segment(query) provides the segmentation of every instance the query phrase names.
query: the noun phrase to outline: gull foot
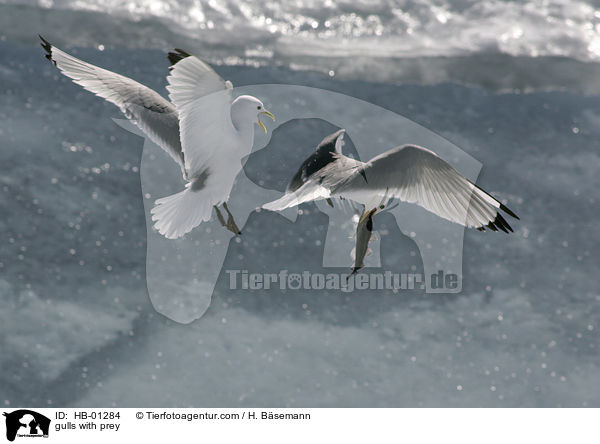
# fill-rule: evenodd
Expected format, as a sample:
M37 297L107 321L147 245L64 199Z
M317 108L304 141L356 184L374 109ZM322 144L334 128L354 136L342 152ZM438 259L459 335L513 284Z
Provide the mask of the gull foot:
M225 225L227 229L228 229L232 232L237 235L241 235L242 233L235 222L233 216L229 210L227 204L223 202L223 206L226 211L227 211L228 215L228 219L226 225Z

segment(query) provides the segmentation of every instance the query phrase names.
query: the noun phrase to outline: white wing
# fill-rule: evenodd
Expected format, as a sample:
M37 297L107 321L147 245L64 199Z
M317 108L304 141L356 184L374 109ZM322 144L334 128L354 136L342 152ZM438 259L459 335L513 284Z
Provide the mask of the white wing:
M235 147L234 135L237 133L231 121L231 96L232 86L230 82L226 82L219 76L205 63L196 57L190 56L177 62L173 67L168 79L168 84L169 97L179 112L181 141L185 162L185 168L190 178L200 173L214 164L217 156L222 160L231 154Z
M42 46L47 52L46 57L53 62L62 73L86 89L114 104L147 135L154 142L162 148L183 168L182 154L179 133L179 124L177 110L170 102L153 90L129 78L85 62L58 49L40 37L42 41Z
M499 212L501 210L518 219L516 215L497 200L468 180L446 162L430 150L415 145L404 145L388 151L372 159L360 170L331 188L331 195L341 195L350 199L354 196L369 194L376 198L386 199L397 198L403 201L414 203L441 217L467 227L475 227L481 230L487 227L495 231L500 229L506 232L513 230Z

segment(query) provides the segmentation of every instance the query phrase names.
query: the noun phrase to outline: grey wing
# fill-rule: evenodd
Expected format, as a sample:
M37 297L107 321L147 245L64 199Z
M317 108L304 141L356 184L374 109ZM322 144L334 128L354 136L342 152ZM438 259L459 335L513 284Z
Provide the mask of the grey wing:
M287 187L286 192L292 192L297 190L314 174L336 159L334 155L341 153L341 149L344 143L343 141L345 130L342 129L324 138L317 147L315 151L306 159L303 162L296 173L291 180Z
M352 199L352 195L367 193L382 199L396 198L402 201L414 203L439 216L467 227L474 227L482 230L487 227L493 230L513 231L499 211L499 209L518 219L516 215L501 203L464 177L450 165L430 150L414 145L404 145L388 151L372 159L362 169L347 180L341 182L332 190L332 194L338 194Z
M174 105L153 90L129 78L85 62L64 52L53 46L40 36L43 48L47 51L46 57L53 62L62 73L87 90L114 104L131 120L154 142L166 151L180 166L184 172L183 157L179 133L179 124L178 113Z

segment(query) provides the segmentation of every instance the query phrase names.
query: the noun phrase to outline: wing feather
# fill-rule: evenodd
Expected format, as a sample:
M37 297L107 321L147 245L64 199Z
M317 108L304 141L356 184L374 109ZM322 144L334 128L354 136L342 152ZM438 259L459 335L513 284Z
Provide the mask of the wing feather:
M367 162L361 170L356 172L347 180L343 180L331 190L331 195L339 195L352 199L352 195L370 193L375 197L388 198L397 198L403 201L414 203L441 217L468 227L499 229L507 232L513 230L499 212L499 209L516 218L515 214L490 195L464 177L450 165L430 150L414 145L404 145L388 151Z
M182 152L179 135L179 124L177 110L169 101L153 90L129 78L83 61L53 46L40 36L42 42L42 46L46 51L46 56L63 74L72 79L74 83L114 104L154 142L162 148L183 168Z
M185 168L190 178L196 175L219 160L231 155L236 142L233 138L235 131L231 118L231 99L232 87L231 83L225 81L204 62L195 56L188 56L175 63L167 79L169 96L179 113L180 125L181 143L185 161Z

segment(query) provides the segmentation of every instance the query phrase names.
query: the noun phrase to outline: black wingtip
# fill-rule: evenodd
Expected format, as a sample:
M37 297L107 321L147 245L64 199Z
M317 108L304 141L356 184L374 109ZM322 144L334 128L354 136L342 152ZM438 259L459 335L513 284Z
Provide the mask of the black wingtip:
M500 205L500 209L509 215L518 220L520 220L520 219L517 215L504 205L501 202Z
M38 34L39 39L40 37L41 42L40 44L42 47L46 52L46 53L45 57L50 61L54 63L52 59L52 45L44 38L40 35Z
M497 213L496 219L494 220L494 224L500 229L506 233L513 232L513 231L512 227L511 227L500 213Z
M520 219L516 214L503 204L498 201L498 200L481 188L471 182L477 189L485 194L499 203L499 208L506 213L512 217L518 220L520 220Z
M500 230L506 233L514 232L510 225L498 211L494 220L489 222L486 226L483 226L476 228L480 231L485 231L485 228L488 228L493 231L497 231Z
M171 66L173 66L180 61L185 58L191 56L191 54L190 54L185 51L178 48L175 48L174 50L168 53L168 58L171 64Z

